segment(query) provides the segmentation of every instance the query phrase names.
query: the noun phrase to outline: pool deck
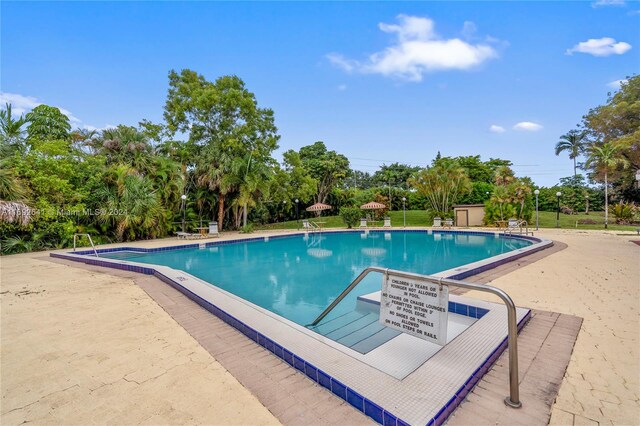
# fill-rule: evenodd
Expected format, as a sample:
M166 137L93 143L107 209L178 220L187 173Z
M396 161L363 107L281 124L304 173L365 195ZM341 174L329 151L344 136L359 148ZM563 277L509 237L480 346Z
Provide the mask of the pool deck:
M226 424L366 423L370 420L288 367L223 323L216 330L217 338L207 337L175 309L181 305L166 294L153 294L152 290L170 287L146 286L144 281L156 278L51 260L44 252L1 258L2 358L1 364L2 424L37 423L191 423ZM490 271L469 281L489 281L507 291L518 305L535 309L533 318L520 337L523 410L510 410L494 403L507 394L504 355L448 421L452 424L466 424L472 419L492 424L547 423L549 412L545 404L532 404L534 395L550 407L557 387L559 392L551 413L552 424L636 424L640 422L638 333L640 305L639 272L640 247L628 242L639 238L595 231L543 230L541 236L566 243L569 247L533 262L524 258L515 262L521 266L503 265L506 275ZM220 344L220 336L255 346L255 359L240 359ZM576 316L584 318L565 378L562 352L569 356L580 321ZM131 243L139 248L183 243L174 239ZM192 303L199 320L219 321ZM291 394L307 402L292 410ZM302 385L305 391L292 393L294 387ZM270 371L256 373L261 364ZM154 303L141 289L148 291L158 304ZM467 293L482 300L487 295ZM553 369L558 381L549 380ZM180 327L161 307L186 328ZM238 237L226 233L222 238Z

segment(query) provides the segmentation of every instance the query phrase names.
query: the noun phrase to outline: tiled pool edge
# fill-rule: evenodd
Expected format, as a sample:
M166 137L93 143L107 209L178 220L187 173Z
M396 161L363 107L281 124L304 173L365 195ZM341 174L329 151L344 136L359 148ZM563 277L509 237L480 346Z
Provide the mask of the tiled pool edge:
M240 332L281 359L319 385L323 387L348 403L356 409L380 424L387 425L405 425L409 424L331 376L241 321L159 272L152 269L101 261L94 257L85 258L69 257L62 254L50 253L52 257L78 261L98 266L111 267L154 276L180 292L203 308ZM464 400L466 396L489 370L508 345L506 336L499 346L494 350L429 422L426 426L438 426L443 424L447 419ZM522 329L532 316L530 311L518 322L518 332Z
M339 381L256 330L229 314L215 305L187 289L177 282L169 278L153 268L102 260L98 257L77 255L92 252L60 253L50 253L51 257L77 261L98 266L110 267L154 276L171 286L226 323L232 326L249 338L274 354L318 384L325 388L380 424L389 425L404 425L409 424ZM426 425L442 425L491 367L507 347L506 336L502 341L456 392L450 399ZM146 252L172 250L186 248L198 248L201 244L189 244L181 246L139 250ZM508 259L499 259L492 263L493 267L547 247L547 245ZM203 244L207 247L247 240L246 239L215 242ZM518 332L527 323L531 316L530 310L518 324ZM112 252L129 250L126 248L101 249L99 252ZM445 233L452 232L471 233L462 231L441 231ZM271 238L281 238L297 234L290 234ZM264 237L247 239L250 240L264 240ZM426 232L421 230L407 232ZM495 234L495 233L477 233L476 234ZM381 230L376 232L390 232Z

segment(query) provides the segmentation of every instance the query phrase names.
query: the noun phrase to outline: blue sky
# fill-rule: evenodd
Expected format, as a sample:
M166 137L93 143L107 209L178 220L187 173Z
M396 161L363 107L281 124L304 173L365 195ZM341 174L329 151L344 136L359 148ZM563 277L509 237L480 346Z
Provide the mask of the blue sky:
M556 157L553 150L559 136L574 128L588 109L604 103L615 82L640 70L640 3L606 0L598 2L339 2L321 3L87 2L1 2L1 102L9 100L19 109L27 110L40 102L60 107L70 115L76 127L102 127L119 124L135 125L142 119L161 121L167 89L167 71L191 68L211 80L226 74L238 74L255 94L261 106L273 108L281 137L279 153L321 140L350 159L353 168L373 172L382 163L398 162L426 166L439 151L444 155L477 155L510 159L518 176L529 175L540 185L551 185L572 173L572 163L566 156Z

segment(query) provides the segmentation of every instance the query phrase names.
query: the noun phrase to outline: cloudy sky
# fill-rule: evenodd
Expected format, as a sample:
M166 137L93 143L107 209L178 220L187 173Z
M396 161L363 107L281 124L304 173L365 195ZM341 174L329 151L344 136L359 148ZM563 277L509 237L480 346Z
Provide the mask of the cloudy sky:
M75 127L102 128L122 123L135 125L142 119L161 121L169 69L191 68L212 80L227 73L240 76L264 107L273 108L281 137L279 153L320 140L349 158L354 168L373 173L380 164L398 162L424 166L440 151L444 155L481 155L483 159L500 157L512 160L518 175L527 175L544 186L572 173L572 162L564 156L556 157L552 149L560 136L575 127L589 108L602 104L626 77L640 71L640 3L617 0L591 2L446 2L216 3L2 2L0 101L12 103L15 111L27 111L42 102L59 107L68 115Z

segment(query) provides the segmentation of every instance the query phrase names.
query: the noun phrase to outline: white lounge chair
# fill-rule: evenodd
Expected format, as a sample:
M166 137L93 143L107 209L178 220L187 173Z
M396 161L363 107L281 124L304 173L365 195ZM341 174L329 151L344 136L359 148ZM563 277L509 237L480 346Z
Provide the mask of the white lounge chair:
M452 228L453 224L453 220L451 219L445 219L445 221L444 226L448 228Z
M391 228L391 221L390 217L385 217L383 227L386 228Z
M309 232L320 230L319 226L315 224L315 223L308 220L303 220L303 230Z
M362 228L366 228L368 227L367 223L367 219L365 218L361 218L360 221L360 223L359 227Z
M208 238L209 237L219 237L218 224L216 221L211 221L213 222L209 222Z
M433 225L431 225L435 228L441 228L442 226L442 219L439 217L435 217L433 220Z

